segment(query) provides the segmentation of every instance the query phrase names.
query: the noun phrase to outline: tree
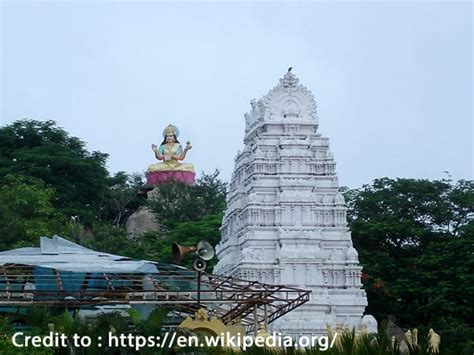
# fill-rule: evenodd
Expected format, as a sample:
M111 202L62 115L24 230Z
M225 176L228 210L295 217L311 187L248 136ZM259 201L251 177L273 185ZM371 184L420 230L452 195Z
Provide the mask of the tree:
M220 228L224 210L225 210L227 185L219 179L219 171L215 170L212 174L203 174L194 187L177 182L172 182L156 186L156 193L149 203L152 210L156 215L158 220L165 226L163 235L156 233L147 233L140 239L140 247L149 259L157 260L163 262L172 262L171 255L171 245L175 242L183 245L194 246L203 240L215 245L220 241ZM192 257L184 261L185 266L192 267ZM211 260L207 269L211 270L215 260Z
M145 203L145 199L139 196L138 193L139 187L144 184L142 174L128 174L122 171L120 171L108 179L109 188L106 190L99 216L101 220L109 221L116 226L123 225L129 216L141 206Z
M359 252L361 262L364 268L363 280L368 296L368 312L381 319L390 314L395 314L401 326L431 326L441 331L451 329L455 324L468 326L474 317L474 275L472 271L474 267L474 182L461 180L455 184L448 180L435 181L408 179L395 179L383 178L375 180L371 186L365 184L361 190L353 190L345 194L349 208L348 215L354 243Z
M153 212L156 214L158 221L172 228L179 222L196 221L207 215L214 215L222 213L225 208L225 201L227 188L227 184L223 182L219 179L219 171L217 170L211 174L203 174L194 186L187 185L179 182L171 182L156 186L156 193L150 201L149 204Z
M0 179L9 174L18 174L35 177L44 181L46 185L55 189L56 195L53 202L54 206L67 216L79 216L83 222L91 222L98 215L100 207L108 182L108 173L105 166L107 154L96 152L90 152L85 149L85 143L79 139L71 136L53 121L19 120L10 125L0 128Z
M0 249L4 249L25 246L37 245L40 237L66 233L69 227L69 221L55 210L53 203L55 193L53 189L46 187L42 181L34 178L17 175L6 175L0 186Z
M134 200L140 177L123 173L119 173L114 177L116 189L112 189L111 194L105 197L111 201L118 207L104 207L105 211L109 213L104 220L93 224L93 238L83 237L74 239L81 239L82 244L93 249L134 258L152 260L162 262L172 262L171 253L171 246L174 241L187 246L195 245L203 239L215 246L220 240L220 227L225 206L226 184L219 179L219 171L210 174L204 173L194 186L174 182L157 186L157 192L150 203L160 223L164 224L164 228L159 232L150 232L146 233L136 240L128 239L125 231L118 225L112 225L107 221L112 221L111 216L118 212L122 217L130 213L136 207L131 207L143 202ZM192 267L192 257L184 262L187 267ZM210 261L208 271L214 266L214 261ZM119 218L113 217L116 222ZM113 202L113 198L117 199Z
M216 215L208 215L197 221L190 221L178 223L175 227L167 232L164 238L160 237L157 233L145 233L138 243L140 247L134 250L141 250L144 255L144 258L166 263L173 263L171 249L172 244L175 242L187 246L195 246L201 241L206 241L214 246L218 244L220 240L220 229L222 218L222 214ZM183 265L189 268L192 268L193 259L191 257L183 260ZM208 262L208 271L212 269L216 262L216 257Z

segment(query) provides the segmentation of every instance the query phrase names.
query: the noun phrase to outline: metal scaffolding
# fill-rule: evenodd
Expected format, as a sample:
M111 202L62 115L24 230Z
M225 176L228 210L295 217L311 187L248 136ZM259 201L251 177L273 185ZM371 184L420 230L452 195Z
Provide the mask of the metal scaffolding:
M239 319L249 332L262 323L268 324L279 318L308 301L310 291L281 285L272 285L202 272L198 288L198 273L172 264L153 263L159 271L155 273L133 272L99 272L69 271L37 265L28 265L16 263L7 263L0 266L0 313L4 307L27 307L39 304L55 307L79 308L109 305L142 305L146 304L172 308L179 317L193 316L199 307L206 308L210 316L214 316L227 324Z

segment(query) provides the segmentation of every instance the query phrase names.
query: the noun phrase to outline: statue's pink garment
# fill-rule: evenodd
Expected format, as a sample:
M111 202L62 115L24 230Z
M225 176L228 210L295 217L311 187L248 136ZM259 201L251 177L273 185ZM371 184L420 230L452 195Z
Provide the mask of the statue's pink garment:
M195 173L188 171L157 171L153 172L146 172L147 182L150 185L155 185L166 182L173 181L178 181L190 185L194 185L195 181Z

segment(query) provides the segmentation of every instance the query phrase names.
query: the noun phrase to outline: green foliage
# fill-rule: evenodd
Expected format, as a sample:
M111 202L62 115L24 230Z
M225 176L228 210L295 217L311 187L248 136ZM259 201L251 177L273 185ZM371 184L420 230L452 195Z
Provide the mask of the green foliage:
M29 311L26 320L26 324L31 328L36 329L45 333L48 331L48 324L52 316L51 315L49 307L42 305L36 305L29 308Z
M162 327L165 320L170 310L166 308L155 308L149 315L146 319L140 313L134 309L129 309L129 315L135 327L135 333L147 336L154 335L160 335L162 332Z
M219 171L203 175L194 186L175 183L159 185L155 197L149 205L164 228L159 232L146 234L136 240L130 240L122 227L128 216L145 202L136 193L143 180L140 175L121 172L109 177L105 165L107 154L87 151L85 143L60 128L52 121L23 120L0 128L0 250L38 244L40 236L62 235L93 249L120 255L163 262L171 262L171 244L175 242L190 246L204 239L214 245L219 243L222 214L225 208L226 184L219 180ZM441 334L443 351L457 354L472 353L474 334L472 322L474 318L474 182L462 180L458 182L382 178L357 190L343 189L349 208L348 215L354 242L364 268L363 281L370 301L367 311L381 320L394 313L400 326L426 330L431 327ZM50 322L63 332L80 332L93 335L106 333L112 328L118 332L128 327L118 315L106 315L93 324L84 325L72 319L69 313L51 316L46 309L33 308L28 321L34 332L42 332ZM382 338L366 338L363 346L348 337L342 343L345 348L326 353L385 354L391 351ZM157 331L156 319L149 323L135 318L136 331L151 333ZM0 353L8 354L12 346L8 338L0 337ZM4 334L10 331L0 320L0 331ZM91 348L88 353L103 353L103 349ZM413 349L412 353L426 354L424 349ZM192 258L185 258L185 266L191 267ZM270 350L255 349L258 354ZM214 259L207 268L212 269Z
M20 354L24 353L33 354L86 354L90 355L97 354L132 354L136 353L133 347L108 346L109 333L118 337L122 334L126 336L130 335L134 337L142 336L149 337L162 335L162 325L169 311L165 308L155 308L148 317L144 317L134 310L130 309L130 320L126 315L116 312L98 314L94 317L83 318L78 311L74 317L72 312L64 311L58 314L54 314L56 310L41 306L32 306L26 319L25 327L22 331L26 336L31 335L45 336L51 332L65 334L68 338L68 348L29 347L21 349L14 346L11 339L14 332L9 319L0 317L0 354ZM74 348L72 338L73 334L82 337L87 336L91 338L93 344L86 348ZM166 344L163 350L158 347L144 348L140 350L140 354L164 354L169 352ZM98 337L102 338L100 347Z
M0 250L5 249L38 244L39 237L63 233L67 230L69 222L60 214L56 210L53 205L54 194L54 190L45 186L41 180L29 177L18 175L6 175L0 185Z
M173 182L157 186L156 193L148 204L160 222L166 228L160 233L146 233L140 240L141 247L149 259L165 262L172 262L171 253L171 245L175 242L188 246L196 246L202 239L215 246L220 240L220 229L225 203L227 184L219 180L219 170L211 174L204 173L194 186L190 186L177 182ZM185 258L183 265L192 269L193 258ZM207 270L211 270L216 262L215 258L208 263Z
M203 172L201 178L197 180L196 187L197 192L196 195L199 199L203 208L202 215L211 215L223 213L226 207L227 184L218 178L220 173L217 169L213 173L209 174Z
M85 143L75 137L70 137L67 132L60 128L52 121L21 120L0 128L0 179L10 174L19 174L38 178L44 181L46 185L54 188L56 192L54 206L67 216L79 216L82 221L90 222L97 216L107 183L108 173L105 166L107 155L99 152L88 152L85 148Z
M112 225L108 223L98 222L92 226L93 235L90 237L83 239L81 244L94 250L99 250L107 253L128 256L139 257L140 253L133 253L134 249L136 249L138 245L132 241L128 239L125 231L123 228Z
M197 221L190 221L177 224L173 229L169 230L164 238L160 238L156 233L147 233L140 240L141 246L149 259L172 263L171 252L171 247L172 243L176 242L183 245L190 246L196 246L200 241L204 240L208 242L213 246L217 245L220 240L220 233L219 229L221 224L222 215L208 215ZM183 260L183 266L192 268L193 259L190 257ZM207 270L211 270L216 262L215 258L208 262L208 266Z
M168 262L173 262L171 256L171 246L173 242L189 246L196 245L200 240L205 240L215 246L220 240L220 227L222 218L222 214L218 215L208 215L199 220L179 223L176 223L174 228L167 231L165 236L155 232L150 232L146 233L136 240L132 240L128 238L123 228L114 226L107 223L97 223L93 225L94 238L83 239L81 244L89 248L113 254L121 255L138 259L143 259L167 263ZM187 267L192 267L193 258L186 258L183 265ZM216 262L215 258L208 263L208 270L212 270L212 268Z
M63 334L70 335L74 334L75 323L71 312L70 312L66 310L65 311L58 315L52 318L52 323L54 326L54 330L59 332Z
M143 185L143 179L142 174L128 174L122 171L121 171L108 179L108 188L105 192L100 212L99 218L102 220L111 222L115 226L123 225L129 216L141 206L145 203L145 199L137 194L139 187Z
M122 228L113 226L106 223L98 223L93 226L94 234L94 239L83 239L83 245L92 249L114 254L121 255L138 259L143 259L167 263L172 262L171 253L171 245L174 241L184 245L196 245L200 240L205 240L215 246L220 240L220 234L219 230L222 218L222 214L206 216L199 220L180 223L176 224L175 228L171 229L163 236L155 232L150 232L146 233L136 240L131 240L127 238L126 232ZM193 258L186 258L184 264L185 266L192 267ZM208 270L211 270L217 260L214 259L209 262Z
M437 330L442 337L454 327L464 325L463 338L474 337L474 330L468 327L474 318L474 273L474 185L474 181L460 181L455 184L447 180L435 181L408 179L394 179L382 178L374 181L372 186L365 185L362 189L351 191L345 194L348 201L350 226L355 246L359 253L361 262L364 268L363 281L368 294L368 313L374 314L379 319L384 319L390 314L396 315L398 324L404 327L431 327Z
M175 227L178 223L192 221L196 221L207 215L214 215L222 213L225 208L225 203L227 184L218 179L219 171L217 170L213 173L208 175L204 173L194 186L187 185L179 182L170 182L165 184L161 184L156 187L157 192L149 203L150 207L161 223L171 228Z
M133 309L129 310L129 318L117 312L102 314L92 318L84 319L77 314L74 319L68 311L54 317L46 307L32 307L26 326L33 330L25 330L25 335L46 334L50 331L58 331L69 336L73 334L91 337L92 345L87 348L78 348L74 349L70 341L68 349L37 348L29 347L27 353L36 354L65 354L78 353L91 355L100 354L133 354L137 352L132 347L126 347L104 346L104 339L108 339L110 332L112 336L153 337L159 336L163 339L163 324L169 310L165 308L155 308L146 319L138 312ZM238 351L225 348L215 347L181 348L180 353L226 354L305 355L399 355L400 351L397 342L393 343L386 335L385 329L381 328L377 334L357 334L353 331L345 330L337 335L333 342L332 336L327 342L313 342L314 347L304 348L272 348L252 346L243 351ZM456 352L441 348L439 353L434 353L430 347L424 332L420 337L419 346L409 346L408 353L412 355L467 355L472 353L472 349ZM5 336L0 338L0 354L20 354L19 349L13 346L11 340L12 331L8 321L0 318L0 333ZM170 353L166 343L164 348L156 347L144 347L140 349L140 354L165 354ZM177 335L195 335L195 333L181 330ZM102 346L98 346L98 337L102 338ZM175 343L173 351L179 350ZM38 319L42 313L44 321ZM53 329L50 322L54 322ZM41 325L42 329L35 328Z
M20 350L18 347L14 346L11 337L0 336L0 355L19 355L27 353L22 351L23 349ZM50 355L55 354L55 350L53 348L43 347L38 347L36 348L32 347L28 347L27 354L30 355Z

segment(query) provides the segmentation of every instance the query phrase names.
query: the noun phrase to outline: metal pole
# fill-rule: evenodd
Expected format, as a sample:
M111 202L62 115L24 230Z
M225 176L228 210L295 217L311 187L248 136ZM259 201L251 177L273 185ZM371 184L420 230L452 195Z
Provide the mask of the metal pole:
M255 304L254 307L254 333L255 337L257 335L258 327L258 321L257 316L258 318L257 309L257 304Z
M265 296L264 311L264 321L265 327L267 330L268 322L268 307L267 309L268 303L267 304L267 299Z
M201 271L197 271L198 282L197 287L197 303L198 309L200 308L201 296Z

